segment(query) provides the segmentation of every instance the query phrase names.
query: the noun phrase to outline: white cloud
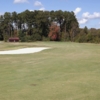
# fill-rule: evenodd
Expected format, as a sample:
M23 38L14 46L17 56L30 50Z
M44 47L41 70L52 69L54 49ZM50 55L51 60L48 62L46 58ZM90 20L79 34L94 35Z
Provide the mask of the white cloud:
M88 13L90 12L86 12L82 14L82 18L80 19L77 18L79 23L80 24L84 24L91 20L96 19L100 19L100 13L99 12L95 12L92 14ZM76 10L77 12L81 10Z
M89 19L91 19L100 18L100 13L99 12L95 12L92 14L88 13L90 12L87 12L83 13L82 17Z
M39 10L44 11L45 9L45 8L41 2L39 1L35 1L34 4L35 7L40 7Z
M77 7L74 11L75 15L77 15L81 10L81 8Z
M27 0L14 0L14 3L29 3L29 1Z
M34 12L34 10L29 10L30 12Z
M79 18L81 19L77 18L77 19L79 23L80 24L84 24L88 22L88 19L84 18L85 17ZM76 15L80 12L81 12L82 9L79 7L77 7L74 11L75 15Z
M79 24L84 24L88 22L88 19L83 18L78 20Z
M46 9L43 7L38 10L44 11Z
M78 19L79 24L84 24L88 22L89 20L98 19L100 18L100 13L99 12L95 12L92 14L88 13L90 12L86 12L82 14L82 18L80 19Z
M0 12L0 15L4 15L4 13Z
M85 18L89 17L89 12L86 12L81 15Z
M39 1L35 1L34 6L42 7L43 6L41 2Z
M89 12L85 12L82 14L83 15L79 17L77 14L80 12L81 12L82 9L79 7L77 7L74 11L75 14L78 21L80 25L82 24L86 24L87 22L94 21L92 22L96 23L98 22L94 20L99 19L100 19L100 12L95 12L91 13ZM99 27L100 23L97 24ZM97 25L93 26L96 27L96 26ZM93 23L93 25L94 25L94 24Z

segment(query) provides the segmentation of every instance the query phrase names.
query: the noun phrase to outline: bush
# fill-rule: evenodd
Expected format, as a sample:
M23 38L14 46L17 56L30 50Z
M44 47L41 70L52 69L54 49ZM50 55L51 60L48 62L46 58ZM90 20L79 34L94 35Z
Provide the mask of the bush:
M41 41L42 39L40 34L36 33L34 34L32 34L31 39L33 41Z
M26 36L25 32L20 30L18 33L19 34L19 38L21 42L26 42Z
M87 34L87 42L93 42L93 37L91 33Z
M85 35L83 36L78 37L75 41L81 43L88 41L87 40Z
M26 36L25 37L25 41L27 42L31 42L32 40L31 41L31 37L32 36L28 35Z
M97 36L96 36L93 41L95 43L100 43L100 38Z
M49 41L51 40L47 37L43 37L42 40L45 41Z
M6 33L3 34L4 40L4 42L7 42L9 38L8 34Z
M3 40L3 35L4 34L0 33L0 40Z

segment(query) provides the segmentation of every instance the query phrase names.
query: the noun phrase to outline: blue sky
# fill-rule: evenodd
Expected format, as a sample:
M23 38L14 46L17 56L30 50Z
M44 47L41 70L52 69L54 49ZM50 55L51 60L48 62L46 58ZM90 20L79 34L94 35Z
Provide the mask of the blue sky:
M100 28L100 10L99 8L100 4L100 0L7 0L9 1L5 0L0 0L0 15L4 14L6 12L11 12L15 11L19 13L20 12L25 11L26 9L34 11L35 10L50 10L48 11L55 10L70 11L74 11L76 16L79 23L79 26L82 28L86 26L89 28Z

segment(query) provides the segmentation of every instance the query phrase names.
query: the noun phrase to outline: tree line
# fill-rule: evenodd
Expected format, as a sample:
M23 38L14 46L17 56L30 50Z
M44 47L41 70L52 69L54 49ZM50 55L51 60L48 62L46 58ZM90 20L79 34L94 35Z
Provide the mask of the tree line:
M18 39L22 42L28 41L26 42L37 41L67 41L84 42L94 42L98 43L100 39L100 30L93 29L89 29L86 27L82 29L79 28L79 24L75 15L74 12L64 11L60 10L56 11L37 11L39 10L32 11L26 10L20 13L15 12L9 13L11 12L5 12L3 16L2 14L0 17L0 40L2 40L6 41L10 38L20 38Z

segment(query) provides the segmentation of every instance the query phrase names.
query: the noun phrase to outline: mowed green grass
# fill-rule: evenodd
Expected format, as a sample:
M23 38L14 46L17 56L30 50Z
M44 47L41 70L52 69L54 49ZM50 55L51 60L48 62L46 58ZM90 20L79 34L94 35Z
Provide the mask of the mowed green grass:
M0 100L100 100L100 44L89 44L83 43L83 44L67 42L35 42L31 43L0 43L0 50L6 50L22 48L29 47L51 47L51 49L48 49L38 53L29 54L21 55L0 55Z

